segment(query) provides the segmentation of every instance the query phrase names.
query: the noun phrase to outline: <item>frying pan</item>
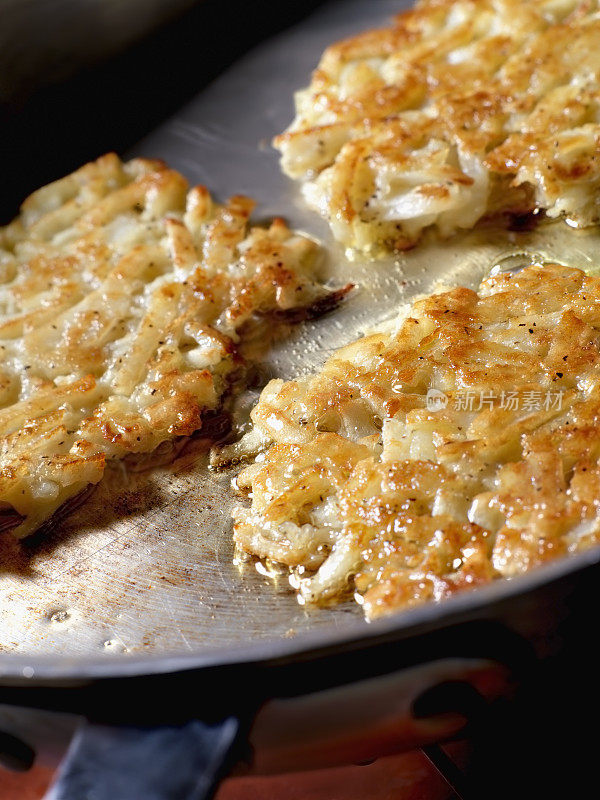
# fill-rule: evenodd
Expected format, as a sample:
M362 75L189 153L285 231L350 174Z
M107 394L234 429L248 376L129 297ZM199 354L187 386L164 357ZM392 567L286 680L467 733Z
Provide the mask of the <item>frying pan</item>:
M461 731L474 712L538 675L539 661L564 651L564 641L590 629L600 553L597 549L444 602L400 613L367 625L354 603L314 609L299 606L283 575L270 576L233 562L230 511L236 501L229 486L233 473L208 470L208 443L200 436L190 441L173 463L167 451L164 466L138 473L116 464L90 498L42 540L20 546L4 543L0 571L0 704L84 716L51 797L55 800L80 800L85 797L122 799L209 797L220 777L236 762L264 772L365 760L404 748L443 741ZM323 319L301 325L278 341L258 372L260 385L273 375L288 378L318 368L330 352L391 317L416 295L446 284L475 286L494 265L512 268L526 253L588 269L598 262L599 234L569 230L564 224L541 225L534 231L512 232L483 228L442 243L430 239L411 252L380 262L349 260L332 241L325 223L303 205L296 189L281 173L269 140L293 118L292 92L304 85L326 44L383 22L407 4L393 0L329 2L298 24L252 50L128 154L162 158L193 182L206 184L217 197L246 192L257 199L260 217L281 216L325 245L323 269L333 284L351 281L358 287L344 305ZM38 745L24 734L13 708L0 713L0 729L6 729L16 761L28 762L20 743ZM257 391L249 389L238 401L240 417L250 408ZM440 749L429 751L433 758L444 759Z

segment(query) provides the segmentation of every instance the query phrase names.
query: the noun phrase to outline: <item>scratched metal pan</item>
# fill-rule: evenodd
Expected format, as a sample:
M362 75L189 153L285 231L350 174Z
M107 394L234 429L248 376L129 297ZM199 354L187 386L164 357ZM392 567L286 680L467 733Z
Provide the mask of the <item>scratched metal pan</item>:
M355 605L311 609L299 605L284 578L275 583L249 566L240 571L232 562L230 509L235 500L230 489L231 474L210 472L204 444L197 439L170 465L145 473L130 473L117 464L85 503L43 541L23 547L4 544L0 569L0 677L4 680L75 677L153 671L168 663L169 668L230 662L265 656L275 657L389 631L416 630L420 624L442 624L457 613L482 614L488 603L509 599L597 562L597 552L552 565L510 583L501 583L436 607L426 606L367 627ZM299 326L278 344L261 370L265 379L272 374L287 378L319 367L331 352L373 325L394 315L401 304L441 283L474 286L493 265L516 254L532 252L586 269L599 262L599 238L596 232L577 233L562 223L526 233L482 231L439 244L432 240L401 256L383 262L349 261L331 239L326 224L304 206L295 186L279 172L277 153L270 146L271 137L285 127L293 117L293 91L305 85L327 43L384 22L403 5L396 0L347 0L327 3L302 22L251 51L163 125L148 136L129 154L163 158L193 182L206 184L218 198L243 192L257 198L260 218L279 215L321 242L326 252L324 270L334 285L352 281L358 286L346 303L325 318ZM242 401L247 407L256 396L249 393Z

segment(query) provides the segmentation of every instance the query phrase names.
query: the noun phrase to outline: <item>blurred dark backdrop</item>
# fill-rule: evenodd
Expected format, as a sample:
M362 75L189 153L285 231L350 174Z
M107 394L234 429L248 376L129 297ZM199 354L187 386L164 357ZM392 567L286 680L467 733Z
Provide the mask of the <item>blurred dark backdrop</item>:
M0 0L0 225L17 213L19 204L29 192L108 150L123 153L197 92L244 52L279 30L293 24L321 4L322 0L303 0L295 4L265 0L256 3L233 0Z

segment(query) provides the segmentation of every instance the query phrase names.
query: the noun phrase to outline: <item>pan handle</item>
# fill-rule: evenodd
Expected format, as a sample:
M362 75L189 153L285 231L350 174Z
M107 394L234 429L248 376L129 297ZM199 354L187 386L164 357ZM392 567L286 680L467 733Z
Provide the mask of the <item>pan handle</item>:
M182 726L146 728L101 726L84 722L77 730L56 778L43 800L81 800L92 797L96 800L132 800L137 797L147 800L209 800L213 795L218 783L237 761L240 747L242 725L236 717L231 716L213 724L194 721Z

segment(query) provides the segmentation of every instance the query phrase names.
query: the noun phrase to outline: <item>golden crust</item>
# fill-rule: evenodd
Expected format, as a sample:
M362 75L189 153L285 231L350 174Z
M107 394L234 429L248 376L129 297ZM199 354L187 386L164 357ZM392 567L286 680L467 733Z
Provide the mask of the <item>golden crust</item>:
M254 315L288 312L329 302L332 295L315 281L316 245L305 237L294 234L278 219L268 229L247 226L254 203L246 197L234 197L224 206L214 205L205 187L189 188L183 177L160 162L137 159L124 164L111 153L29 196L18 218L0 231L0 507L3 529L16 519L18 536L31 533L64 502L103 477L106 459L151 451L167 439L189 435L202 426L203 414L217 407L233 373L243 365L237 347L245 325Z
M261 452L237 479L238 488L251 492L252 505L235 511L235 542L242 551L289 566L301 595L307 602L322 601L354 589L369 618L523 572L547 560L600 543L600 280L575 269L549 264L529 267L516 274L500 274L483 281L478 293L461 287L417 301L392 333L374 333L343 348L327 361L321 373L285 383L272 380L252 413L254 428L231 452L238 456Z
M484 215L504 211L521 213L543 207L550 216L566 215L573 225L589 225L600 219L596 197L600 183L600 67L598 2L589 0L422 0L410 11L398 15L387 29L370 31L329 47L325 52L308 88L296 94L296 120L273 142L282 154L282 168L287 174L304 182L306 200L328 218L336 238L350 246L377 254L382 248L402 249L414 245L425 227L434 226L444 235L472 226Z

